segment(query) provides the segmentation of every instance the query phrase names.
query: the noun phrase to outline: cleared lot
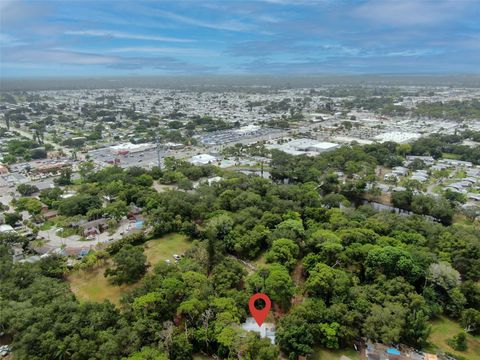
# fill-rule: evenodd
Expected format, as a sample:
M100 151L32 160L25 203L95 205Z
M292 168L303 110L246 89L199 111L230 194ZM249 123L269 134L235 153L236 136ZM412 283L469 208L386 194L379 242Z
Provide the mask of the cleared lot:
M71 274L67 278L70 284L71 289L79 300L100 302L106 300L118 305L123 294L139 284L117 286L111 284L103 275L109 264L86 271L77 271ZM185 236L178 234L170 234L161 238L148 241L145 245L144 252L151 266L149 270L153 269L154 265L162 261L169 260L173 263L174 261L173 254L182 254L191 247L191 242L187 240Z
M190 248L191 244L184 235L178 234L170 234L158 239L148 241L145 245L145 254L149 263L153 266L161 261L169 260L173 262L174 261L173 254L177 254L181 255Z

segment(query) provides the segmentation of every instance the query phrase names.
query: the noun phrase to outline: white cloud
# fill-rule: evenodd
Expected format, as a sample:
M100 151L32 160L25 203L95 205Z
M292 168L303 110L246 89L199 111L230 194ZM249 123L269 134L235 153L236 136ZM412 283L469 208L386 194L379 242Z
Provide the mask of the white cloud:
M392 51L384 53L372 54L374 58L375 57L412 57L425 56L438 55L443 53L443 50L437 49L406 49L404 50Z
M84 36L101 37L109 38L126 39L143 40L152 41L175 42L193 42L194 40L190 39L170 37L159 36L153 35L146 35L129 33L116 31L104 30L80 30L78 31L66 31L65 34L68 35Z
M157 10L155 13L168 19L190 25L207 28L218 30L223 30L240 32L252 30L253 29L252 25L241 22L235 20L210 22L203 20L196 19L192 18L166 11Z
M380 23L388 25L403 26L413 26L418 25L427 26L436 25L456 17L461 14L468 2L464 1L440 0L435 1L429 0L404 0L400 1L394 0L389 1L385 0L371 0L357 7L353 11L353 15L375 23Z
M14 37L10 35L2 33L0 33L0 45L3 46L16 46L25 45L25 43Z
M40 2L27 2L15 0L0 0L0 20L3 32L8 28L16 28L16 25L25 21L35 19L43 15L50 13L51 9L50 4L46 3L41 4Z
M279 23L283 20L280 18L275 16L269 15L256 15L255 17L257 20L269 23Z
M166 47L146 47L132 46L128 47L115 48L109 49L108 52L117 53L159 53L177 55L204 56L216 56L221 54L217 51L205 49L193 48Z
M25 47L20 49L16 48L8 52L2 53L1 66L19 66L23 68L34 66L42 67L55 65L92 66L100 66L122 70L132 70L144 68L160 69L177 72L208 72L214 70L214 67L198 64L193 64L182 61L173 57L154 57L126 56L108 55L85 52L62 48L53 48L48 50L38 49L33 49Z
M118 58L114 56L107 56L96 54L70 51L66 50L58 49L45 50L39 49L31 49L25 48L7 52L2 57L2 62L9 63L13 62L24 63L50 63L64 64L87 65L103 65L118 61Z

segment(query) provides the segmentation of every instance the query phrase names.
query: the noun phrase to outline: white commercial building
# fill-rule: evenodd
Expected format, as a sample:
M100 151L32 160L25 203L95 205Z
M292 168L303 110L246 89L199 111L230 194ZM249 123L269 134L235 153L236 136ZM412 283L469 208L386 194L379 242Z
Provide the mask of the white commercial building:
M151 143L136 144L130 143L124 143L116 145L110 147L110 148L113 152L126 151L132 153L144 151L150 149L155 148L156 145Z
M358 138L346 136L337 136L332 139L340 143L346 143L351 144L349 143L355 142L361 145L369 145L373 143L373 141L371 140L369 140Z
M324 152L333 150L339 147L339 144L335 143L327 142L323 142L315 140L309 139L296 139L289 142L282 144L267 145L267 148L273 149L277 149L289 154L294 155L303 155L301 154L314 155Z
M242 135L247 135L255 132L259 130L260 128L260 126L259 126L251 124L239 128L233 131L236 133Z
M193 156L190 160L190 162L195 165L204 165L218 161L216 157L209 154L200 154Z

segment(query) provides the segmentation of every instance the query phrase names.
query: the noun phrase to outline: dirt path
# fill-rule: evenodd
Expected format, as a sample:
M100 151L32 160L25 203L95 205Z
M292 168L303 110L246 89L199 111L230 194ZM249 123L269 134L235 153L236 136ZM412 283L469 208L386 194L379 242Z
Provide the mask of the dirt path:
M303 267L300 261L296 264L296 265L294 270L292 274L292 279L298 289L302 290L304 282L303 271ZM292 300L292 305L294 306L299 304L303 301L304 297L302 292L295 294L293 299Z

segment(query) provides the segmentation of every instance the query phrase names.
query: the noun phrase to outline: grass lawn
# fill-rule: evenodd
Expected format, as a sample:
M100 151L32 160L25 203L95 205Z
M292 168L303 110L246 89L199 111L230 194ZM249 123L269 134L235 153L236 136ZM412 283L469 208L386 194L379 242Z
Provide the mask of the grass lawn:
M311 360L339 360L343 354L353 360L360 360L360 353L356 351L352 348L336 350L333 350L321 348L317 348L312 355Z
M55 223L53 221L49 220L45 221L40 227L40 230L45 231L50 230L54 225L55 227Z
M77 235L77 229L73 228L63 228L63 230L62 231L58 231L57 230L56 235L60 237L65 238L69 237L73 235Z
M453 223L458 224L469 225L471 225L475 224L464 215L458 213L454 215L453 219Z
M144 252L152 268L158 263L165 260L169 259L173 262L174 260L172 256L174 254L180 255L190 248L191 244L184 235L178 234L170 234L158 239L151 240L145 243L145 248Z
M68 280L72 291L79 300L101 302L107 299L114 304L118 305L124 292L134 287L136 285L126 285L118 286L110 284L103 274L107 266L99 266L101 267L86 271L78 271L68 276Z
M435 351L439 349L470 360L480 359L480 336L475 336L467 335L468 350L464 352L455 351L448 345L447 340L458 334L462 329L459 324L443 316L436 319L431 322L432 330L429 340L429 345L425 350L435 353Z
M462 179L467 177L467 175L466 171L462 170L458 171L455 175L456 178L461 179Z
M109 266L101 266L91 270L74 272L68 276L71 289L79 300L84 300L101 302L106 299L110 300L113 304L118 304L124 292L135 287L137 284L117 286L110 284L108 280L103 276L105 269ZM171 234L161 238L149 241L144 244L145 248L144 252L152 268L158 262L168 259L174 260L172 254L183 254L191 245L184 235L176 234Z
M460 155L451 153L443 153L442 156L443 159L447 159L458 160L460 159Z

